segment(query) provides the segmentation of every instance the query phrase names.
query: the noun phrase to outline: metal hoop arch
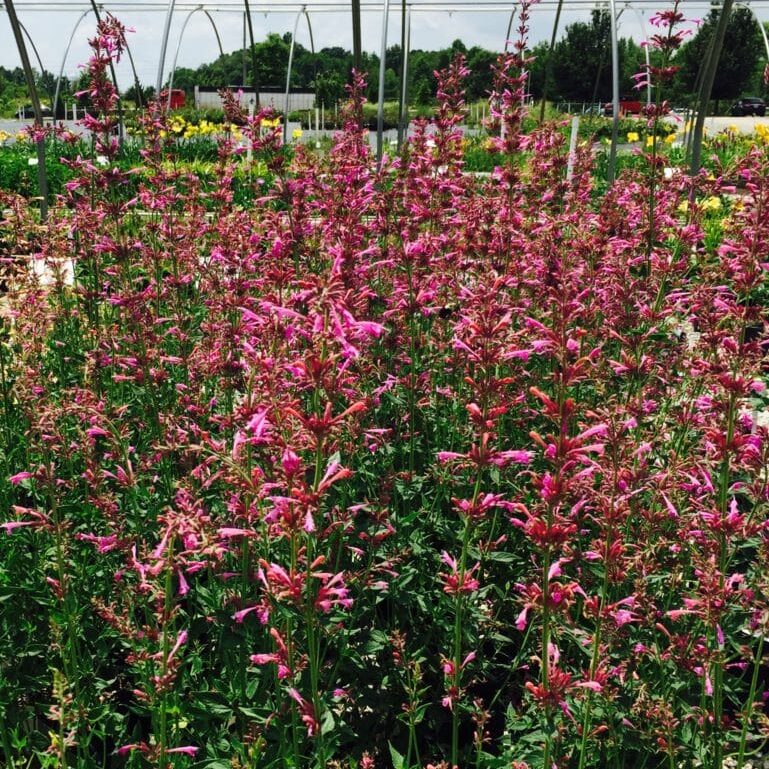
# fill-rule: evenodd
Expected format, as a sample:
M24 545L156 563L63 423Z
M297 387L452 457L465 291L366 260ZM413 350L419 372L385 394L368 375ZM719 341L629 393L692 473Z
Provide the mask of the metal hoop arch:
M175 4L175 0L169 0L168 6L166 12L166 16L161 44L156 83L155 99L160 104L160 94L162 86L162 79L167 49L168 40Z
M644 17L638 9L627 2L622 10L628 9L632 10L638 22L645 40L648 41L649 37ZM648 73L650 68L650 60L649 45L643 45L646 67ZM650 105L652 101L651 84L650 78L647 78L647 84L646 88L647 92L647 105Z
M35 55L40 71L41 79L43 78L45 71L39 52L30 34L24 25L19 19L18 23L20 28L26 37ZM54 98L48 87L44 87L48 94L49 99Z
M503 52L507 53L510 42L511 32L512 34L512 28L518 7L515 2L512 7L508 22L507 30L505 39L504 43Z
M61 83L66 62L75 35L82 21L91 13L96 12L94 8L89 8L82 13L77 20L72 30L64 53L58 74L52 108L52 112L55 119L59 99ZM127 39L125 44L137 91L137 99L141 100L139 81L131 51ZM105 7L101 5L97 7L103 11ZM115 83L116 88L119 86Z
M310 18L306 5L303 5L301 9L297 12L294 23L289 53L287 72L284 105L283 137L284 144L288 142L288 122L289 106L290 84L293 64L293 60L296 38L300 18L303 14L307 21L308 30L309 34L312 54L315 54L314 40Z
M56 118L61 82L65 65L75 34L81 23L93 10L89 8L80 15L75 24L70 35L62 60L57 79L54 97L52 107L52 112L54 119Z
M389 0L384 0L382 11L382 24L378 92L377 127L377 164L381 162L383 146L384 104L384 90L386 66L386 57L387 37L389 18Z
M736 7L743 7L749 10L752 14L758 26L762 36L765 47L767 59L769 60L769 38L764 27L763 23L759 17L756 10L748 3L740 4Z
M209 12L202 6L202 5L197 8L189 12L184 21L181 29L169 77L168 94L166 109L170 111L173 84L179 53L186 28L193 15L201 10L207 17L213 27L220 55L224 55L220 36L215 23Z

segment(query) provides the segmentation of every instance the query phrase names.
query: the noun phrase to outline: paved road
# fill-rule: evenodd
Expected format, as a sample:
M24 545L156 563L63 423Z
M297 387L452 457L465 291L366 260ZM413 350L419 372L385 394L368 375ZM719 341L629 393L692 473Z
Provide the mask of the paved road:
M32 123L32 120L0 119L0 131L14 136L21 128ZM78 133L82 133L84 130L73 121L69 120L70 121L62 121L67 128Z
M740 134L754 134L756 124L762 124L769 128L769 117L741 117L720 116L707 118L705 124L708 134L712 135L728 128L736 129ZM12 136L20 130L24 125L28 125L32 121L12 120L0 119L0 132L5 132ZM65 121L65 126L71 130L78 132L83 132L82 127L72 121ZM385 142L394 141L397 131L385 131ZM314 132L304 130L304 140L314 136ZM678 117L677 124L683 127L683 115ZM374 145L376 140L376 134L372 132L372 138ZM300 126L289 123L289 129ZM466 133L475 133L472 129Z
M756 125L761 124L769 128L769 116L765 117L758 117L750 116L742 117L722 116L706 117L705 125L708 135L712 135L725 130L735 130L739 133L744 134L751 134L755 132ZM681 113L678 117L677 125L683 126L683 121L684 117Z

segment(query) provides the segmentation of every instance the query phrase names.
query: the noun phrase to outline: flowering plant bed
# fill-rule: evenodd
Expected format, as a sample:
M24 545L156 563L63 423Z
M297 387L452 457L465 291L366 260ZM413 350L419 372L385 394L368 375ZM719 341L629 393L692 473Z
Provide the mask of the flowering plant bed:
M526 8L519 13L521 40L497 65L492 132L501 164L485 178L462 173L463 60L441 73L436 131L423 124L400 156L375 164L360 127L363 81L354 76L343 130L326 156L283 152L276 129L226 107L275 182L248 208L233 201L233 143L221 138L213 190L164 160L167 117L152 111L143 120L145 169L130 200L120 192L131 171L74 159L76 175L42 225L23 198L3 193L0 244L8 269L0 351L0 529L0 745L7 767L222 767L613 766L742 766L766 739L764 645L769 623L767 504L769 441L765 410L769 157L760 143L732 160L748 194L735 201L715 175L665 174L654 143L604 194L596 195L589 147L580 145L570 159L564 136L552 124L521 134ZM121 25L108 16L93 43L93 97L108 117L115 95L104 70L124 45ZM90 118L100 155L115 157L111 118ZM30 252L47 273L9 258Z

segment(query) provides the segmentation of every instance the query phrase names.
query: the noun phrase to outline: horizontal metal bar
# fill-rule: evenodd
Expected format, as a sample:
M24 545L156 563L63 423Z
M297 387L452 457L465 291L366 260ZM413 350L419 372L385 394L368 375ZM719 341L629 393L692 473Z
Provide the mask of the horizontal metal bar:
M407 6L414 12L499 12L510 9L510 0L479 0L475 3L468 0L414 0ZM295 13L306 5L311 12L349 12L349 4L339 0L307 2L295 0L284 2L274 2L259 7L259 13ZM63 0L57 3L50 0L22 0L15 3L16 8L29 12L82 11L89 7L89 3L82 0ZM179 2L176 7L181 10L201 9L216 12L242 12L242 3L234 0L214 0L210 2ZM129 12L161 12L165 10L164 2L133 2L129 0L115 0L107 3L110 10ZM566 10L573 8L580 10L595 8L595 0L568 0L565 6ZM381 13L384 2L367 2L361 2L361 12ZM634 0L634 3L626 3L627 7L658 8L661 0ZM556 5L558 0L541 0L529 8L530 12ZM708 0L688 0L687 8L708 8L713 7ZM752 0L751 7L769 7L769 0ZM0 11L5 9L0 2Z

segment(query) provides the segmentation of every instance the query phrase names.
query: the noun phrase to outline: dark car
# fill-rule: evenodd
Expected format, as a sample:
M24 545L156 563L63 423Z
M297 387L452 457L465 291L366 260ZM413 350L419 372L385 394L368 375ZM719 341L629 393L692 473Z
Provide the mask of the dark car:
M27 104L18 109L15 115L17 119L34 119L34 109L32 104ZM41 113L42 117L50 117L53 115L50 107L42 105L41 108Z
M766 106L763 99L756 97L743 97L733 104L729 112L733 116L744 116L751 115L764 116L766 112Z

